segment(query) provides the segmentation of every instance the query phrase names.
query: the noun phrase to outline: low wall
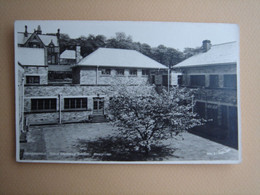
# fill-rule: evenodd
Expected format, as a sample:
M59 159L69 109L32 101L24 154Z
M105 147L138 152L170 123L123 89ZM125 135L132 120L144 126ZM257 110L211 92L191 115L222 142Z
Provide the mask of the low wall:
M31 125L50 124L55 124L59 123L60 118L59 120L60 115L59 112L47 112L43 113L29 113L25 114L26 120L27 125ZM89 115L91 115L91 111L72 111L70 112L66 111L62 111L61 114L61 123L83 122L87 122L89 119Z

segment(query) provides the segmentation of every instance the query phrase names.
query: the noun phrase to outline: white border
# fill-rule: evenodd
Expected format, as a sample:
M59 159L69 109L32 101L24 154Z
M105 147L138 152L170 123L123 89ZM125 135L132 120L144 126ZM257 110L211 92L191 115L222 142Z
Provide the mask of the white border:
M39 21L45 22L49 21L50 22L60 22L65 20L52 20L54 21L48 20L16 20L14 24L14 49L15 57L14 55L15 64L14 62L15 68L15 111L15 119L16 125L15 123L16 131L16 161L26 163L67 163L72 164L70 163L77 164L237 164L241 163L242 159L241 131L241 107L240 102L241 104L240 97L240 32L239 27L236 23L237 28L238 38L238 45L237 49L238 59L236 69L237 67L237 105L238 127L238 160L202 160L180 161L123 161L74 161L42 160L20 160L20 144L19 139L20 141L19 120L19 100L18 75L17 52L17 27L16 23L23 21L27 21L29 22L36 21L41 22ZM101 21L88 20L91 22L152 22L150 21L105 21L99 20ZM165 23L186 23L186 24L191 22L162 22ZM74 22L77 20L66 20L66 22ZM194 23L197 24L207 24L205 23ZM217 23L208 23L211 24L219 24ZM88 22L88 21L80 21L83 22Z

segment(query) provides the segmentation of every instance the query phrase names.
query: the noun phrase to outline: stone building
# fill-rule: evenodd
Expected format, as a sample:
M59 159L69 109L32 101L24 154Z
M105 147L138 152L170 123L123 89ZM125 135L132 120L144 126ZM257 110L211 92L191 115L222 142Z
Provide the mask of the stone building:
M16 39L18 46L18 47L33 48L42 48L44 51L44 60L45 60L44 64L46 65L55 64L59 64L59 57L60 53L59 42L60 30L58 29L56 35L55 33L49 34L43 34L40 25L37 28L33 33L29 33L27 30L27 26L25 26L25 31L23 32L18 32Z
M237 120L237 70L238 50L238 46L237 42L232 42L215 45L211 45L210 40L204 40L202 46L201 53L193 56L181 62L173 67L172 76L177 78L177 85L197 89L197 91L194 100L196 104L195 108L202 117L208 121L204 128L200 127L199 132L221 138L230 138L237 144L238 127Z
M106 115L106 108L110 97L114 92L110 90L110 86L118 82L138 87L138 84L153 83L159 86L168 84L164 83L168 80L167 72L168 68L136 51L131 50L100 48L88 56L81 60L80 48L76 46L75 57L75 61L68 61L60 60L59 49L59 29L57 34L51 34L43 35L40 28L33 33L27 33L27 26L24 33L19 33L17 38L18 46L16 49L16 66L19 64L21 71L19 78L20 84L23 79L24 88L21 92L21 99L23 107L19 117L24 118L22 126L31 125L81 122L94 121L95 118ZM48 51L53 43L55 57L54 61L49 62L49 55ZM164 76L160 75L162 72L166 72Z

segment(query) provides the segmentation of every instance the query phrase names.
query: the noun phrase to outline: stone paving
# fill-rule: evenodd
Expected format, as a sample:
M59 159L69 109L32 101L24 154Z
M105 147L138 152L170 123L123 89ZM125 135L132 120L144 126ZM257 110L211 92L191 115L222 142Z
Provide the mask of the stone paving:
M85 155L78 153L77 142L83 139L91 141L101 137L105 137L115 135L117 133L109 123L79 123L77 124L47 125L45 126L31 126L27 136L27 143L22 145L21 148L24 148L24 160L67 160L74 161L78 159L78 155ZM162 159L166 161L189 161L191 160L195 161L200 160L200 161L217 160L238 160L238 151L234 149L186 132L176 138L171 138L164 141L164 144L177 149L174 153L174 157ZM82 160L90 161L95 159L87 156Z

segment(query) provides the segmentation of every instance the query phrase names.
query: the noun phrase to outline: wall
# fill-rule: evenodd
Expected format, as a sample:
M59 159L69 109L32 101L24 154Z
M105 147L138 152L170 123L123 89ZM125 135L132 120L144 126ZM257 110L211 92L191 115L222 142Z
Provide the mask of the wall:
M80 84L84 84L93 85L97 84L100 85L108 85L118 83L138 84L143 84L148 82L148 76L143 76L142 73L142 69L137 69L137 75L132 77L129 73L129 69L125 68L124 71L124 75L116 75L116 70L111 68L111 74L109 75L102 75L101 70L101 68L99 68L97 73L97 68L91 68L81 67L80 73L79 74L78 70L74 70L75 76L73 75L73 83L78 83L79 79L78 77L80 77Z
M48 84L48 66L24 66L24 71L25 76L40 76L40 84ZM26 83L26 78L25 80L25 85Z

